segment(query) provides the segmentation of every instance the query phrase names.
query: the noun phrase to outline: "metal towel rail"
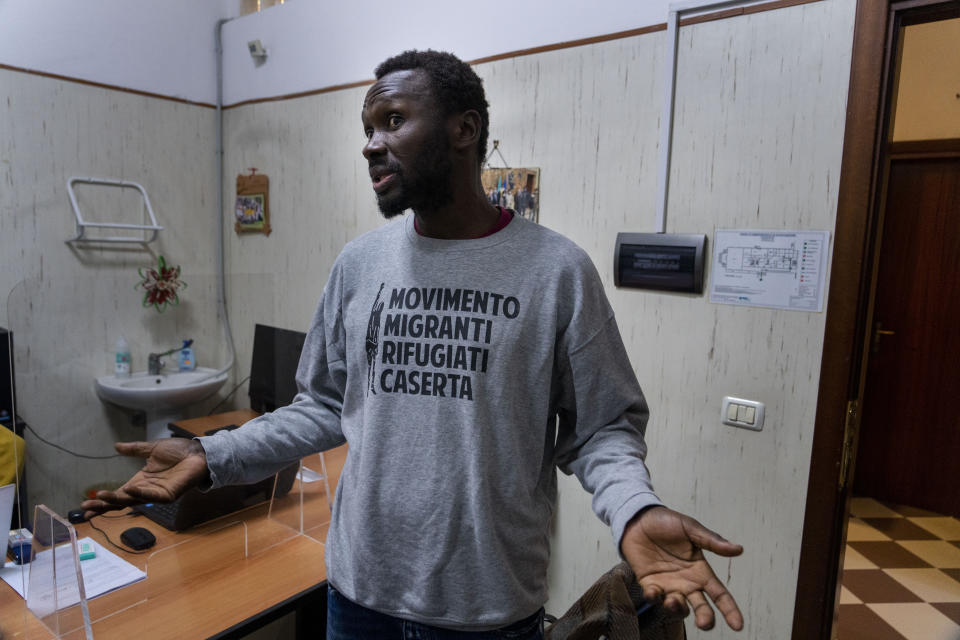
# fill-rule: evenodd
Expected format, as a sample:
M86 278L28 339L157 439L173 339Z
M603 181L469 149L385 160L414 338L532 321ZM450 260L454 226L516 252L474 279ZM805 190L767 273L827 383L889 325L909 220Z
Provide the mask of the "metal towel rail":
M147 194L144 188L136 182L104 178L80 177L70 177L67 182L67 187L70 200L76 218L77 228L77 236L67 240L66 243L85 243L89 242L106 243L136 243L145 245L156 240L159 231L163 229L158 224ZM96 184L115 187L136 189L142 197L143 207L150 219L150 224L108 223L85 221L77 201L73 186L77 182L88 184ZM87 228L123 229L150 232L142 237L132 236L121 236L89 237L85 235Z

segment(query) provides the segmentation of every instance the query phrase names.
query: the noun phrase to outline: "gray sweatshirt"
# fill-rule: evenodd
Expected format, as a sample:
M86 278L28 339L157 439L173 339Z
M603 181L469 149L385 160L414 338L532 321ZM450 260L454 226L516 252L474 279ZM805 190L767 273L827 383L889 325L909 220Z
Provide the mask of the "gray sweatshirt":
M596 514L611 527L617 545L628 520L643 508L660 503L650 485L643 434L648 411L596 270L585 252L561 235L518 217L494 235L474 240L441 240L419 236L407 215L349 243L335 263L307 336L298 371L299 392L292 404L228 432L201 439L215 486L256 481L303 456L348 442L349 452L336 492L326 556L328 580L349 599L386 614L448 628L483 630L501 627L531 614L546 602L550 523L557 496L556 467L575 474L592 497Z

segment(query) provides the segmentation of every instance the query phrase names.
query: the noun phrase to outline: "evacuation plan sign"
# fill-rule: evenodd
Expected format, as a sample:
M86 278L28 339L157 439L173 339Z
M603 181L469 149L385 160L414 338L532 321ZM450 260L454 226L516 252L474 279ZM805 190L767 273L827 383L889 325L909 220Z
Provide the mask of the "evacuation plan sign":
M720 230L715 233L710 294L710 301L716 303L807 311L822 311L829 232L823 231Z

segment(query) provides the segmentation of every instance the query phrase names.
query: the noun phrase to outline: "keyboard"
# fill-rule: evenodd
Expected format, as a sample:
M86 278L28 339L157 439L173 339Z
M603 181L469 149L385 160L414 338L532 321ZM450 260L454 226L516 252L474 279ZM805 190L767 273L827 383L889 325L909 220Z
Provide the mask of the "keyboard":
M153 503L135 506L133 510L140 513L169 530L176 531L176 523L180 505L179 500L169 504Z
M263 502L270 499L274 492L275 477L271 476L254 484L224 486L204 492L196 488L190 489L176 500L168 504L154 503L134 506L132 510L143 515L171 531L181 531L197 525ZM292 488L299 466L299 462L295 462L280 471L276 488L278 496L284 495Z
M198 434L194 432L184 428L173 422L168 423L168 427L172 435L176 437L189 438L191 439L197 437ZM219 431L227 430L228 431L239 428L240 425L232 424L209 429L201 434L207 436L213 435Z
M240 425L232 424L228 425L219 427L205 431L204 434L206 436L211 436L220 431L231 431L240 427L238 426Z

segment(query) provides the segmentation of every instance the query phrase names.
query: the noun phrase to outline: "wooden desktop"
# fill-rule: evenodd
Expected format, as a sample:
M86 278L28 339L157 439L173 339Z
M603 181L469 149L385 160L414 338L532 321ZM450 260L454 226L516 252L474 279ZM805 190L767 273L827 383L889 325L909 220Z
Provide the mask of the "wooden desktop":
M326 525L316 527L310 536L298 534L277 521L284 519L282 510L275 509L272 517L268 517L268 503L263 503L180 533L166 530L144 517L133 517L127 509L95 518L92 522L118 543L122 531L135 525L149 529L158 540L149 553L135 554L117 549L87 523L75 525L78 537L88 536L147 573L152 586L168 581L167 588L136 584L89 601L95 638L185 639L190 638L237 638L291 611L297 614L297 637L319 637L325 618L325 585L324 544ZM54 636L26 609L25 602L6 583L0 582L0 639L50 639ZM223 426L242 423L258 415L249 409L175 422L175 427L198 435ZM345 461L346 445L324 454L332 493ZM244 534L250 554L224 564L224 535L235 541ZM158 577L181 564L189 566L183 574ZM99 612L119 612L99 620ZM307 459L304 464L317 470L321 467ZM82 639L82 633L70 636Z

